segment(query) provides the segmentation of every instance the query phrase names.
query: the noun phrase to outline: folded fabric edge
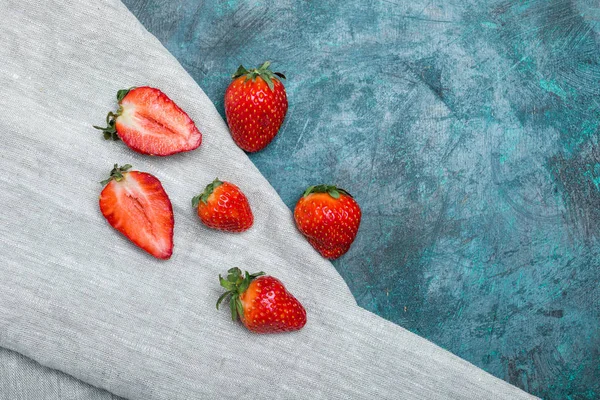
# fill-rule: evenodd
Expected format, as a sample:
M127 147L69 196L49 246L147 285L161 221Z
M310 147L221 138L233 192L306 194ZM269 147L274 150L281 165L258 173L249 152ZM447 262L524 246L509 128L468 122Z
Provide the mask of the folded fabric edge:
M409 337L405 339L408 339L413 338L413 340L417 340L417 336L413 334L408 334L404 330L396 325L395 325L388 321L386 321L377 316L373 314L370 314L377 319L372 321L374 322L378 319L380 320L383 326L387 326L388 322L391 326L398 328L398 330L394 329L393 331L397 333L398 332L405 332L405 333L402 334ZM427 346L427 349L431 350L435 350L436 346L431 343L426 341L426 339L420 338L423 342L419 341L418 343L422 343L425 342L430 343L433 347ZM158 42L156 38L150 34L145 31L145 35L149 38L151 37L151 38L157 42ZM369 340L370 339L376 340L376 338L372 336L369 336ZM174 58L167 50L167 53L170 57L174 59ZM344 281L344 286L349 293L349 291ZM142 27L138 29L136 25L136 29L144 30L146 29ZM381 339L380 343L384 344L385 340ZM388 338L388 340L392 341L396 338ZM36 349L31 349L30 351L32 354L35 350ZM339 275L336 276L338 276L340 281L343 282L343 281ZM477 376L484 376L486 375L481 375L477 374ZM374 334L378 332L370 332ZM450 357L446 357L446 359L450 359ZM74 372L79 372L75 370L74 370ZM454 356L452 357L459 358L455 356ZM463 360L465 363L467 362ZM129 13L128 9L127 12ZM354 297L349 296L352 298ZM281 201L281 199L278 200ZM392 330L391 327L390 330ZM355 300L354 303L355 305ZM48 363L51 364L53 363Z
M44 366L33 359L15 351L0 346L0 400L34 399L53 400L70 399L93 400L125 400L104 389L99 388L82 381L73 376L61 371Z
M186 75L193 84L207 99L212 109L211 111L222 123L225 129L229 130L227 124L217 110L212 101L204 92L202 88L182 65L176 57L161 43L159 39L146 29L145 27L121 0L110 0L111 3L115 3L114 6L122 8L118 12L124 13L137 22L137 28L141 34L145 36L146 40L151 40L157 47L162 49L167 57L171 59L173 63L181 68L182 73ZM347 283L329 260L325 260L331 269L330 277L335 278L335 286L343 292L345 292L345 297L355 305L359 305L358 304ZM276 200L282 207L286 209L289 214L290 219L293 219L293 213L284 202L275 189L249 158L243 150L239 147L239 152L249 159L252 167L262 178L264 182L276 195Z

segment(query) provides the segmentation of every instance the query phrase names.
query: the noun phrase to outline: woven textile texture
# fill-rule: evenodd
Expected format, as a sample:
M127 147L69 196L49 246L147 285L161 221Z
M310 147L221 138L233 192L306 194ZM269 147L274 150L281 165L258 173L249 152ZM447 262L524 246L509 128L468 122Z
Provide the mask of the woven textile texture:
M106 391L98 389L58 371L42 366L18 353L0 348L0 400L116 400L120 399Z
M91 385L130 399L252 398L303 398L518 399L530 396L415 335L358 307L342 279L329 262L321 258L295 229L290 211L245 155L232 141L222 118L199 87L170 54L147 32L120 2L10 1L0 3L1 18L0 76L3 143L0 206L2 257L0 268L0 345ZM107 225L98 209L99 181L104 180L114 163L129 163L160 178L172 201L175 215L175 251L170 261L159 261L141 251ZM120 142L105 142L91 124L102 124L107 111L114 109L117 89L148 84L162 89L190 115L205 136L200 150L164 158L137 155ZM235 266L253 271L261 270L280 278L308 309L308 323L302 331L283 335L253 335L230 321L226 310L216 311L215 301L221 291L216 276ZM251 231L236 235L212 231L200 225L189 200L216 176L237 183L250 199L256 221ZM90 389L90 398L102 398Z

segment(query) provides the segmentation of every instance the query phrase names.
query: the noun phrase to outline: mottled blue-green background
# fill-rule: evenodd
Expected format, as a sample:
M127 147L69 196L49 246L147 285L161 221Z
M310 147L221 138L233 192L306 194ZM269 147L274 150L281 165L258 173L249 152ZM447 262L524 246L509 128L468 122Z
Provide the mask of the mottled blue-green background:
M349 285L360 305L425 337L495 375L546 399L600 399L600 128L600 3L596 0L495 0L285 1L233 0L216 2L144 0L124 0L137 17L174 54L223 113L223 95L230 76L241 62L252 67L267 59L288 76L289 112L277 139L265 150L250 157L291 208L307 185L333 182L353 193L365 212L359 235L350 252L334 264Z

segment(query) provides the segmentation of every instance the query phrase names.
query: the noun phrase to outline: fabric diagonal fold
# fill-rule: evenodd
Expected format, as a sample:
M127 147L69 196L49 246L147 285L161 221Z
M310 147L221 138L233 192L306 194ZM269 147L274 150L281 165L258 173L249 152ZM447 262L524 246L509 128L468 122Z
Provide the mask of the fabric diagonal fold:
M179 64L119 1L2 1L0 75L3 144L0 204L0 247L4 261L0 265L0 345L99 388L129 399L255 398L274 399L309 398L522 399L533 397L490 375L429 342L357 306L345 283L329 262L320 257L295 228L290 211L244 153L232 142L227 126L205 94ZM128 163L159 178L171 199L175 215L174 254L169 261L156 260L116 234L98 211L99 184L114 163ZM92 126L103 123L105 110L113 108L118 89L148 84L160 88L189 114L203 134L203 145L193 152L162 158L138 155L119 142L106 142ZM226 310L216 311L215 302L220 293L217 276L232 267L264 271L280 278L308 309L308 323L302 331L283 335L252 335L228 318ZM190 199L216 177L234 182L246 193L255 213L255 224L249 231L234 235L203 228L190 205Z
M108 392L89 385L59 371L47 368L15 352L0 348L0 400L123 400Z

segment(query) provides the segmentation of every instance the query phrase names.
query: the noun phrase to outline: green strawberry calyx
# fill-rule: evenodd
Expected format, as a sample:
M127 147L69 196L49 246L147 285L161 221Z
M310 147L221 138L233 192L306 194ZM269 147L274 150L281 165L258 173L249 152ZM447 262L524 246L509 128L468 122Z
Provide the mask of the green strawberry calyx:
M119 167L118 164L114 164L114 168L112 169L110 173L110 177L108 179L101 181L101 184L104 185L108 184L110 181L114 180L118 182L125 178L124 177L123 173L127 172L131 167L132 169L132 165L128 164Z
M220 285L228 290L220 296L216 304L216 308L219 309L220 304L226 299L228 299L230 307L232 319L234 321L243 317L244 313L240 297L248 288L251 282L256 278L265 274L262 272L251 274L246 270L244 274L239 268L235 267L228 270L228 275L226 279L219 275Z
M257 77L261 77L267 84L270 90L273 91L274 87L273 79L279 80L279 78L286 79L285 75L279 72L274 72L269 69L271 62L266 60L259 68L248 70L242 65L240 65L235 73L233 74L232 79L236 79L240 77L245 76L246 78L244 82L250 80L255 81Z
M103 131L105 141L106 140L111 140L115 141L119 140L116 129L116 118L121 115L123 110L121 104L121 102L126 95L133 89L136 87L132 87L128 89L122 89L117 92L117 99L119 107L116 113L111 111L107 114L106 121L107 127L93 126L96 129Z
M350 193L343 189L339 188L333 185L320 184L322 185L317 185L308 187L303 194L303 197L306 197L313 193L328 193L332 198L337 199L343 194L352 197Z
M217 178L215 180L206 186L204 191L200 194L196 196L193 197L192 201L192 205L193 207L197 207L202 200L202 203L206 204L208 203L208 199L215 189L223 184L224 183Z

